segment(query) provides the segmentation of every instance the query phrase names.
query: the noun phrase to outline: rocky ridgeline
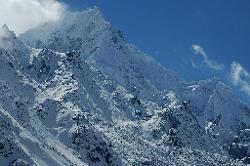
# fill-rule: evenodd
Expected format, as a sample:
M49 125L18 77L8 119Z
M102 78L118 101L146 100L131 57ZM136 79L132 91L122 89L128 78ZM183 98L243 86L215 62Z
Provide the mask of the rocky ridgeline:
M0 165L84 165L158 165L244 165L249 162L249 123L250 108L234 96L230 88L217 79L213 79L188 83L180 78L176 73L163 67L152 58L126 42L121 31L114 28L109 22L105 20L98 7L81 12L67 13L64 18L57 22L47 23L29 31L17 37L7 26L2 27L0 33Z

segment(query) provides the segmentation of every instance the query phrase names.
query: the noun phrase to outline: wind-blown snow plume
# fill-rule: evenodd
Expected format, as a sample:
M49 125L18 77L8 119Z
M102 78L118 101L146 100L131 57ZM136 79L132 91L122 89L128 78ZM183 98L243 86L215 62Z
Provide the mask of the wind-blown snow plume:
M232 83L236 86L239 86L243 92L244 92L248 95L250 95L250 75L248 71L241 66L242 65L236 62L233 62L231 65L231 71L230 75Z
M7 24L10 28L10 29L14 30L16 34L19 34L24 32L29 29L34 27L42 23L49 21L55 21L59 19L65 10L65 5L55 0L0 0L0 26L4 25L2 24Z
M195 54L200 55L203 57L203 62L209 67L215 70L221 70L225 67L224 66L223 64L220 64L210 59L209 58L208 56L202 47L198 45L192 45L192 48Z

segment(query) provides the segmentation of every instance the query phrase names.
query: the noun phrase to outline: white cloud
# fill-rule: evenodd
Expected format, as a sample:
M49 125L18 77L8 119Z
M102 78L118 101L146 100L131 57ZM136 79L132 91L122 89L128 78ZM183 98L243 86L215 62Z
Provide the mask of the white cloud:
M233 62L231 65L231 70L230 75L232 83L236 86L240 87L240 89L248 95L250 95L250 75L248 71L241 66L242 65L236 62Z
M220 64L210 59L209 58L208 56L202 47L198 45L194 45L193 43L192 48L195 54L200 55L202 56L204 64L205 64L209 67L215 70L221 70L225 67L224 66L223 64Z
M4 25L2 24L7 24L11 30L14 30L16 34L19 34L25 32L25 31L42 23L49 21L55 21L59 19L63 13L65 9L65 5L60 2L56 0L0 0L0 26Z

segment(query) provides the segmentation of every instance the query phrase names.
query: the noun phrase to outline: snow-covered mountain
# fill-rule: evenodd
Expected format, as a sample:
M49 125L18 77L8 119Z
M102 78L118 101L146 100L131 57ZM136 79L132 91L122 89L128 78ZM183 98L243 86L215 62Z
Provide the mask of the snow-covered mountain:
M250 152L249 138L250 132L250 109L233 94L230 88L217 79L194 82L187 82L180 78L177 73L163 67L152 58L141 51L134 46L126 42L121 31L114 28L103 16L97 7L82 12L68 13L59 21L47 23L26 32L18 37L4 25L0 30L0 137L0 165L92 165L96 166L111 165L211 165L244 165L249 162Z

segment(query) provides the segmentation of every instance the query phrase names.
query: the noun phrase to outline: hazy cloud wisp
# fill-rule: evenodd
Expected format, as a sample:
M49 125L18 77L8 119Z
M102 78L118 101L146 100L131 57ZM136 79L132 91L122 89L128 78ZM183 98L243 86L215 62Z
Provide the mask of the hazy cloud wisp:
M55 21L59 19L64 12L65 10L65 5L61 3L56 0L0 0L0 26L4 25L2 24L7 24L11 30L14 30L16 34L20 34L31 28L32 28L42 23L49 21Z
M223 64L220 64L210 59L209 58L208 56L202 47L198 45L194 45L193 43L192 48L195 54L200 55L202 56L203 60L204 63L209 67L215 70L221 70L225 67L224 66Z
M236 86L240 87L240 89L248 95L250 95L250 76L249 72L238 63L237 62L233 62L231 65L231 69L230 76L232 83Z

